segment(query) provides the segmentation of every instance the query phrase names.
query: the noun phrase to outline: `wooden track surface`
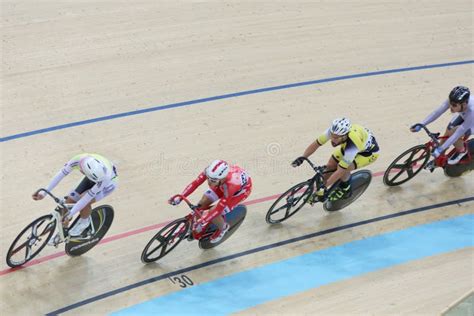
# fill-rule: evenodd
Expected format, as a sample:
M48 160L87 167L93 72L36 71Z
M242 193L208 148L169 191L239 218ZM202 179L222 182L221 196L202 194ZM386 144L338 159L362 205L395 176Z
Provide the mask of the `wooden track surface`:
M471 0L410 2L350 1L208 2L186 1L2 1L2 59L1 138L34 131L30 136L17 136L1 143L0 248L3 258L12 240L25 225L55 206L49 201L34 202L30 197L34 190L44 186L68 159L80 152L97 152L116 162L119 172L119 189L103 202L115 206L116 218L106 237L114 237L78 259L56 254L63 250L48 248L39 256L47 260L13 272L1 260L1 312L6 315L44 314L157 275L306 234L416 208L473 196L474 178L472 174L456 179L446 178L440 170L423 173L399 188L386 188L378 175L362 198L344 211L328 215L320 206L306 207L280 227L269 227L263 220L274 196L312 174L307 165L294 170L289 163L338 116L346 116L374 131L381 148L380 158L368 168L375 173L382 172L397 155L409 147L427 141L423 133L411 134L407 127L420 120L443 101L452 87L461 83L473 88L473 9ZM241 314L437 314L473 286L474 254L471 248L404 264L257 306ZM139 253L156 230L139 233L135 231L185 215L186 206L174 208L166 204L167 197L180 192L212 159L223 158L248 170L255 182L248 214L243 226L221 247L204 252L194 243L183 243L158 265L142 265ZM187 273L196 284L254 267L363 238L447 218L473 213L473 202L447 206L349 229L258 253ZM106 314L180 289L165 279L71 310L76 314ZM137 114L131 111L224 95L221 99ZM56 188L57 195L66 194L81 178L73 173ZM120 117L59 129L53 127L115 114L124 114ZM333 150L327 145L311 158L318 164L324 164ZM446 113L431 127L442 131L450 118ZM465 64L409 70L413 67L470 61ZM332 80L293 87L283 85L333 78ZM283 88L240 95L236 93L278 86ZM399 70L372 76L368 73L393 69ZM191 197L196 202L204 186ZM339 80L334 77L366 74Z

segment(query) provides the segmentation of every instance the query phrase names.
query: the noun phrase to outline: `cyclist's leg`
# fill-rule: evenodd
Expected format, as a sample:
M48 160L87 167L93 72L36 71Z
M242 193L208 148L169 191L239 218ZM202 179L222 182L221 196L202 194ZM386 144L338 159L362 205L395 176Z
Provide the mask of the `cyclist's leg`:
M229 198L227 202L227 206L223 210L222 214L217 215L212 219L212 223L213 223L219 227L219 230L223 228L225 223L224 216L226 214L230 212L236 206L248 198L248 197L251 193L252 189L252 185L250 184L246 190L241 192L241 194ZM212 208L211 211L212 213Z
M446 137L450 137L464 121L464 120L459 114L455 116L454 116L447 126L444 136ZM462 135L460 138L456 140L454 144L453 144L457 151L463 151L465 150L464 146L463 137ZM447 139L448 138L440 140L440 145L442 145Z
M377 152L372 152L372 153L364 155L361 155L359 154L355 157L353 165L353 170L361 168L369 165L377 160L379 156L379 153Z
M209 188L203 195L199 202L198 203L202 208L206 208L213 203L218 200L223 196L223 192L218 188Z
M92 208L92 204L98 202L111 194L117 189L118 185L118 181L114 180L112 180L106 185L104 187L100 192L96 194L95 198L90 201L82 211L81 209L80 215L82 218L86 218L91 214Z
M234 208L235 207L240 204L245 200L248 198L252 191L252 185L250 184L247 189L240 194L236 196L230 198L227 204L229 206L224 210L224 214L226 214L233 210Z
M335 171L337 169L340 159L342 159L343 155L340 147L338 147L333 153L331 157L329 159L326 165L326 169L329 170L333 170ZM324 181L326 182L328 178L332 175L333 172L328 172L323 175Z
M356 155L354 161L344 170L346 171L341 178L339 186L333 191L329 197L330 200L338 200L338 199L350 197L352 193L351 178L351 172L356 169L364 167L374 162L378 157L379 155L376 151L371 153L361 154Z
M230 224L226 223L225 220L224 215L230 212L233 208L246 199L250 195L252 188L251 182L248 187L243 191L239 194L228 199L227 204L222 213L216 214L212 221L219 229L210 237L211 243L218 242L226 233L230 228Z
M204 209L208 207L212 204L220 199L224 196L223 192L218 188L212 188L210 187L203 195L199 202L197 203ZM211 222L218 226L219 230L223 227L224 223L223 221L219 221L218 219L212 217ZM203 217L208 217L211 213L213 209L215 206L209 210L203 212Z
M341 147L337 147L334 151L328 162L327 166L328 168L327 169L336 171L337 170L340 174L342 171L342 176L340 177L341 181L348 181L350 178L350 172L356 168L350 164L347 168L343 168L340 166L340 162L343 158L344 157L344 153ZM324 177L325 181L334 173L327 173Z
M83 193L92 188L95 184L94 182L90 180L86 177L84 177L75 189L71 191L68 195L66 199L66 203L75 203L79 200Z
M90 222L90 217L92 210L92 204L93 204L103 199L112 193L117 187L117 181L113 180L104 186L105 187L87 204L80 210L79 215L80 219L79 220L80 223L85 225ZM86 192L96 184L86 178L84 178L75 190L70 193L66 201L69 203L76 203L84 194L88 194ZM67 222L63 223L66 224Z

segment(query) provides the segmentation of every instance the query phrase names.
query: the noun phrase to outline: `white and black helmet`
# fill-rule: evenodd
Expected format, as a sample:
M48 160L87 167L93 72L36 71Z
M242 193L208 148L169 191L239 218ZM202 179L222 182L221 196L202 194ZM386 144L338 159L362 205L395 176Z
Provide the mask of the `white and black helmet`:
M468 100L470 96L470 91L467 87L463 86L456 86L456 87L452 89L449 95L449 101L455 103L462 103Z
M347 134L348 133L349 133L351 127L351 123L349 119L345 118L338 118L333 121L329 131L333 134L342 136Z
M85 157L80 163L81 170L88 179L94 182L100 182L104 180L107 174L107 168L102 162L95 158L91 157Z

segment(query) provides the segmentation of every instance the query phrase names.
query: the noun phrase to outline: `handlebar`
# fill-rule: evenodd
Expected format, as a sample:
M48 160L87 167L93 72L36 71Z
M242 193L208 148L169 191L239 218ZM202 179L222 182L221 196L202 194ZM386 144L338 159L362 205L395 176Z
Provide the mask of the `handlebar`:
M200 211L203 211L211 208L213 206L211 205L205 208L203 208L197 205L192 204L184 195L178 194L173 197L173 198L178 197L188 205L190 209L194 212L197 212L198 215L201 216Z
M320 173L328 173L336 171L334 170L326 170L327 166L315 166L309 159L305 157L300 157L309 164L315 172Z
M37 194L41 192L44 192L51 197L52 197L55 202L64 208L67 208L63 201L55 196L50 192L47 190L43 188L39 188L41 189L37 190L35 194Z
M424 124L418 123L414 125L413 124L412 128L420 127L425 130L425 131L427 134L433 141L438 147L439 145L439 139L440 133L432 133Z
M175 195L175 197L178 197L185 202L186 202L187 205L193 210L197 208L197 206L191 203L184 195L178 194L179 195Z

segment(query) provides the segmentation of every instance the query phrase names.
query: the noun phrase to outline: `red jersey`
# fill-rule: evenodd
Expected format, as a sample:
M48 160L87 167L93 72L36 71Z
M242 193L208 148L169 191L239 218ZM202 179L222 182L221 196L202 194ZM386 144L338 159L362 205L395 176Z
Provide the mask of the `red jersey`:
M221 198L212 213L216 215L220 214L228 206L230 210L235 206L232 202L233 198L247 193L252 187L252 181L244 169L237 166L230 166L229 172L222 184L217 187L210 187ZM182 195L187 196L191 194L203 183L207 180L207 176L203 170L196 179L185 188Z

